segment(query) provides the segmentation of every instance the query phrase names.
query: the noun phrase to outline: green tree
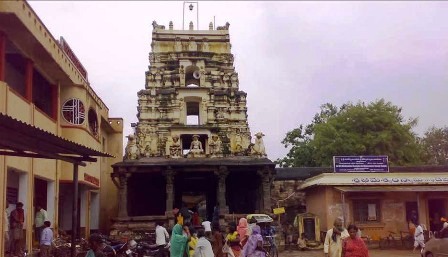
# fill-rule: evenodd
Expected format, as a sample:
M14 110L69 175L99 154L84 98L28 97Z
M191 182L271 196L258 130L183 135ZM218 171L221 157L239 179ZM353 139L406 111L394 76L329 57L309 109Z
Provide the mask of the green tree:
M448 127L439 128L431 127L425 132L424 136L421 141L424 151L424 157L427 164L438 165L448 165Z
M339 108L329 103L322 105L320 112L316 114L311 124L305 126L301 125L297 128L287 133L282 142L286 148L292 147L285 157L276 161L281 167L314 166L331 166L334 155L388 155L391 165L407 165L420 164L422 160L422 148L412 128L417 124L417 119L410 119L405 121L401 113L402 109L389 102L381 99L367 104L360 102L356 104L348 103L344 104Z

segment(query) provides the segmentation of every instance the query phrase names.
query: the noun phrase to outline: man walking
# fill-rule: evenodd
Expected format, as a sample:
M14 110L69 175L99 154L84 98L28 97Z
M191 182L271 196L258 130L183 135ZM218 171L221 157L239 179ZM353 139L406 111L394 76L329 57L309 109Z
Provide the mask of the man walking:
M40 205L36 205L36 209L37 211L35 215L35 237L37 240L37 242L40 242L42 232L45 227L44 223L47 219L47 213Z
M51 255L51 246L53 239L53 232L50 227L51 225L50 221L45 221L44 223L44 227L45 227L42 231L42 233L40 239L40 257L50 257Z
M342 240L349 237L349 233L348 232L342 225L342 220L341 218L337 218L334 222L334 226L332 229L328 230L326 236L324 244L324 249L325 257L341 257L342 253Z
M10 227L12 231L12 247L11 252L18 256L22 256L22 250L23 232L24 216L23 203L19 202L16 205L16 209L15 209L11 212L10 219Z

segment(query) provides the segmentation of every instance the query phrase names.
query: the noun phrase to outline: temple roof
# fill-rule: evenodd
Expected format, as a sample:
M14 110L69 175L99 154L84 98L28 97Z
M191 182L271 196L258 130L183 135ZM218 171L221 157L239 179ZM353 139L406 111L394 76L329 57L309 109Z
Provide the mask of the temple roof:
M141 158L137 160L127 160L111 165L114 167L138 167L153 166L151 167L160 166L194 166L198 165L203 166L270 166L274 167L275 165L272 161L267 158L261 158L246 156L232 156L234 157L210 158L179 158L151 157Z

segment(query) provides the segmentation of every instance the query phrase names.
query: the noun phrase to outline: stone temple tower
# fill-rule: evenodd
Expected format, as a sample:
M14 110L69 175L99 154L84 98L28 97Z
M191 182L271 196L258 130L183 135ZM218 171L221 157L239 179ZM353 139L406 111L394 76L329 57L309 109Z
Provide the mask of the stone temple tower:
M174 30L172 21L167 28L153 21L151 51L149 55L150 65L145 73L145 88L138 92L138 123L134 124L135 133L128 136L128 141L123 162L115 164L112 177L119 189L119 220L137 216L171 218L173 209L186 206L193 211L202 211L201 218L210 220L219 206L221 220L229 213L238 213L271 212L270 187L275 170L274 163L267 159L263 139L264 133L258 132L252 136L247 120L246 93L240 90L238 74L235 70L229 34L229 23L214 30L211 23L208 30L194 30L192 22L188 30Z

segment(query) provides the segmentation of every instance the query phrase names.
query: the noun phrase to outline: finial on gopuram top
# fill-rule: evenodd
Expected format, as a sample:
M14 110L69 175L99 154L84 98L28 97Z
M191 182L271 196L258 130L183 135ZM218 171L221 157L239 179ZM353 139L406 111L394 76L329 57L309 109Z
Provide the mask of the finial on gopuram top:
M171 20L169 23L169 30L173 30L173 23Z
M211 21L209 24L209 30L213 30L213 24Z
M191 21L190 20L189 26L189 30L193 30L194 28L193 22Z

